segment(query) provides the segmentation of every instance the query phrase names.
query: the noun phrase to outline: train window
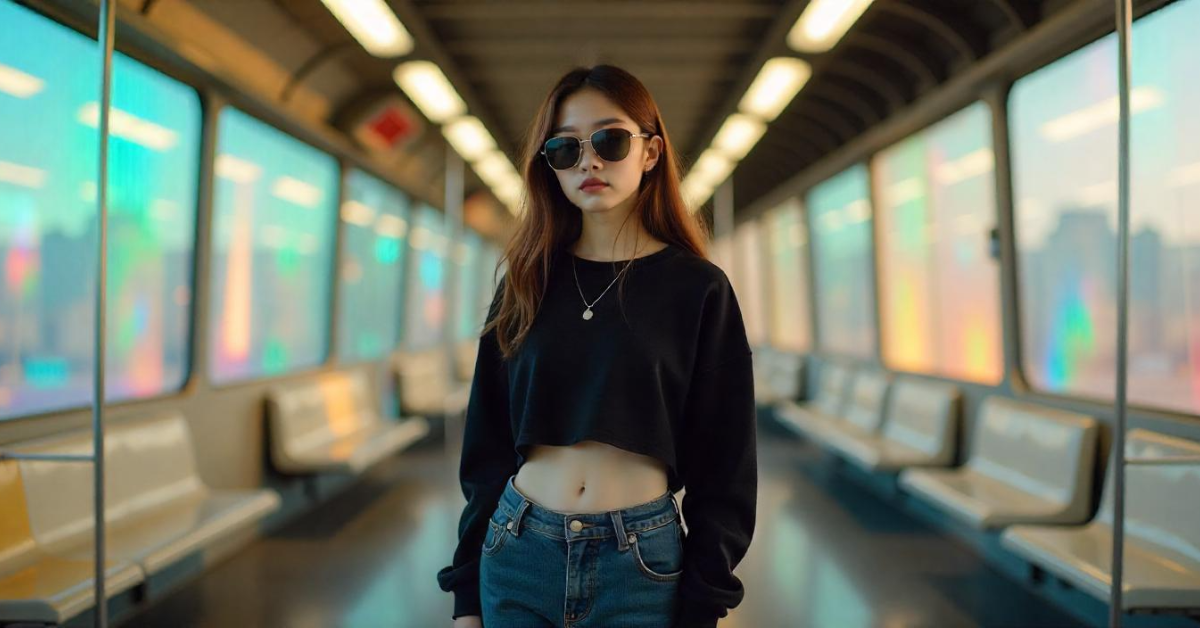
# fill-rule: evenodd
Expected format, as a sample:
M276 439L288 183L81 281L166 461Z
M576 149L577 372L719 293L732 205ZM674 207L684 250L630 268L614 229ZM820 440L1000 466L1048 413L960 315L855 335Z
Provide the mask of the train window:
M471 340L479 337L486 315L487 302L481 303L479 299L481 292L479 285L482 278L482 240L475 232L464 228L462 241L458 244L454 261L458 275L456 290L457 299L455 305L456 314L455 341Z
M401 191L358 169L352 169L347 172L345 198L341 210L343 241L338 326L338 354L341 361L350 362L382 358L396 348L399 342L403 273L409 216L409 201Z
M403 344L410 351L432 348L442 341L447 316L446 305L446 262L449 246L443 213L423 203L416 212L410 241L413 257L409 266L409 276L407 280L406 316Z
M1054 392L1111 400L1115 384L1116 292L1117 144L1116 39L1112 34L1016 82L1009 99L1024 374L1035 387ZM1200 1L1174 3L1135 22L1131 101L1131 210L1128 392L1130 403L1192 413L1200 412L1200 223L1196 201L1200 188L1200 125L1200 94L1190 65L1200 56L1200 39L1195 37L1195 25L1200 22Z
M857 164L813 187L806 200L813 253L817 334L817 342L823 351L865 358L874 356L876 349L875 306L872 252L871 209L866 165Z
M769 269L771 302L770 315L770 340L773 347L794 352L805 352L811 348L808 275L808 241L801 203L794 197L765 215L768 237L768 250L771 261Z
M11 2L0 3L0 195L0 420L87 405L92 399L94 347L94 302L96 286L99 55L94 41ZM115 400L141 399L180 389L187 378L201 122L201 105L196 91L118 53L114 58L110 144L106 399Z
M220 112L215 167L211 273L209 366L213 381L221 383L282 374L321 364L328 352L331 285L339 171L336 159L238 110L227 107Z
M764 324L764 298L763 283L765 279L763 269L765 263L762 244L761 224L757 221L749 221L738 226L734 233L734 264L733 285L742 313L748 341L753 346L761 345L765 342Z
M994 173L990 109L980 101L937 124L877 154L872 164L875 190L878 239L880 317L883 361L891 368L989 384L999 383L1003 375L999 295L999 267L989 251L990 233L995 224Z

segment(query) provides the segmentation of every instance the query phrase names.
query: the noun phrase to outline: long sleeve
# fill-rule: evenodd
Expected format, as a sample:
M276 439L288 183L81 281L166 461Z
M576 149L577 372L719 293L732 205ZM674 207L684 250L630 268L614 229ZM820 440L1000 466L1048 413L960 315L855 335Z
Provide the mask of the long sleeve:
M685 406L680 473L686 492L681 506L687 529L677 628L715 628L718 620L739 604L745 595L741 580L731 572L747 552L755 528L757 487L756 416L753 392L753 377L751 353L737 301L726 277L710 290L703 307L694 368Z
M451 563L436 574L441 590L454 593L454 610L452 619L460 616L481 614L479 583L479 572L481 549L490 516L497 506L507 480L516 470L516 458L510 418L507 366L500 353L493 329L480 338L478 355L467 408L459 476L462 492L467 501L458 525L459 541ZM489 322L495 317L505 281L501 278L487 318Z

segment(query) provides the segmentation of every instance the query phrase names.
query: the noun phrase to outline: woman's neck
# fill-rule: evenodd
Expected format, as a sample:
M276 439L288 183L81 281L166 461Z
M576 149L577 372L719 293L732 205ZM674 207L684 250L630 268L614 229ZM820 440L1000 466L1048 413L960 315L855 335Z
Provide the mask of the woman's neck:
M629 211L621 212L615 209L606 212L584 213L581 235L569 248L576 255L585 259L600 261L618 261L642 256L661 249L667 244L656 239L647 232L636 216L628 216Z

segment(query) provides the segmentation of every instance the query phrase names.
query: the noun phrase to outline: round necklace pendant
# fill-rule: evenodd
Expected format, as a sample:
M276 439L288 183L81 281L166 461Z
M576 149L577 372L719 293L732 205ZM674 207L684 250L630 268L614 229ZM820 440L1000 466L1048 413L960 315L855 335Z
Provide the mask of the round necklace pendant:
M589 320L593 317L593 313L591 309L589 308L584 311L582 318L585 320Z

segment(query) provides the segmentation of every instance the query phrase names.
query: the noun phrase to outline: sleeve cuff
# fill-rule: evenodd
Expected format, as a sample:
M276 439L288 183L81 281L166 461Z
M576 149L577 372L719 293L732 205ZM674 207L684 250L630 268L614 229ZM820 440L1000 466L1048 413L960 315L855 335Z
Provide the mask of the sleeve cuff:
M707 613L697 606L684 603L679 607L679 611L674 628L716 628L719 617L714 617Z
M455 591L454 596L454 608L452 619L457 619L458 617L472 615L481 615L481 606L479 589L479 585L476 581L475 583L465 584Z

